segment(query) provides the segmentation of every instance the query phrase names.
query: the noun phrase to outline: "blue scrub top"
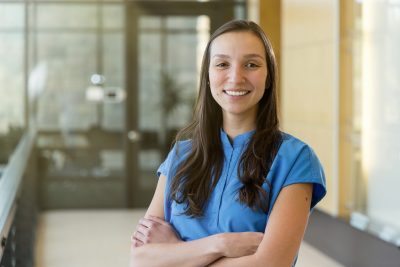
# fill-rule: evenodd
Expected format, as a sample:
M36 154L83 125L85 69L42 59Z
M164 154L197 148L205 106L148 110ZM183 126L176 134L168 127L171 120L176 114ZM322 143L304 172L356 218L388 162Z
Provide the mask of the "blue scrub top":
M221 176L205 207L204 214L201 218L192 218L183 214L186 204L178 204L170 199L170 185L180 163L184 161L190 152L191 141L186 141L177 142L157 171L157 175L164 174L167 179L164 198L164 207L165 221L169 222L176 230L184 241L189 241L224 232L264 232L270 212L282 188L295 183L313 183L313 192L311 204L311 209L325 196L326 192L325 178L322 166L312 149L306 144L291 135L284 133L282 143L266 178L272 186L272 193L267 181L262 185L266 191L271 193L269 211L265 213L261 211L255 211L238 201L238 191L242 185L238 177L238 165L242 154L254 132L252 131L236 136L231 144L226 133L221 130L221 137L225 158Z

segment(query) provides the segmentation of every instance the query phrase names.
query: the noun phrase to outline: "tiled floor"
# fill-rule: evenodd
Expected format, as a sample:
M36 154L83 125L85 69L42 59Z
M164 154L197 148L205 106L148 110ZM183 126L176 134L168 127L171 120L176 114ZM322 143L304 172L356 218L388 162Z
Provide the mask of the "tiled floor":
M39 225L36 249L36 267L128 267L130 236L139 218L144 215L144 210L82 210L80 211L54 211L42 213L39 220ZM304 242L301 248L298 262L296 267L343 267L310 246Z

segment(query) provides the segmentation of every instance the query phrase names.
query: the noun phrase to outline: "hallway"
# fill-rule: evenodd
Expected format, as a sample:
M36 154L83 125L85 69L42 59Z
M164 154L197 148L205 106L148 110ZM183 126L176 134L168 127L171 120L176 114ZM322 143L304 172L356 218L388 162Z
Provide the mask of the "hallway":
M49 211L42 213L39 218L39 224L37 233L36 256L35 267L128 267L129 253L130 235L140 217L144 215L144 210L73 210L69 211ZM303 243L301 248L298 262L296 267L343 267L306 243Z

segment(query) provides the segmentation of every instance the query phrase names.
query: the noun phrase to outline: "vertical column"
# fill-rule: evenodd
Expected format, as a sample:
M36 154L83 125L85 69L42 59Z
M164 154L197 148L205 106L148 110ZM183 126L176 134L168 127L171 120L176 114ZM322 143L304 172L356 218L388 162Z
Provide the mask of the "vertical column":
M272 44L275 54L278 67L278 79L277 86L278 98L279 100L281 95L280 91L281 63L281 0L271 0L269 1L260 1L259 5L260 15L259 14L260 25L263 29L269 38Z

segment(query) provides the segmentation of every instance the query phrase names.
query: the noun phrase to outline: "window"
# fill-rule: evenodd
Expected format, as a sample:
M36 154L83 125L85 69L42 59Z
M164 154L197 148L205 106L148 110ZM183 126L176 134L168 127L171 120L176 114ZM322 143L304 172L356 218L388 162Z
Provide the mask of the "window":
M0 173L7 163L9 158L19 141L24 129L24 123L25 111L24 107L25 75L25 55L24 50L25 40L24 36L25 26L25 13L24 4L18 3L0 3L0 96Z

